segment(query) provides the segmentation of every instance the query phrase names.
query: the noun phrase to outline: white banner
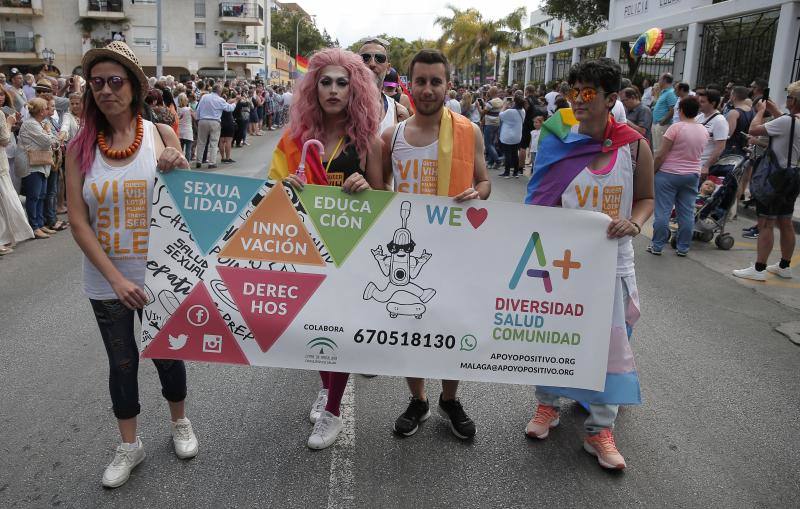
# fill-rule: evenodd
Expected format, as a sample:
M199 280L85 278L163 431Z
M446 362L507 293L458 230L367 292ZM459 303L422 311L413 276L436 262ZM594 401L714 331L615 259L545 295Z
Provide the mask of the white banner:
M174 170L156 184L150 234L146 291L151 301L145 309L142 338L143 356L345 372L604 389L613 298L617 243L606 238L607 216L597 213L480 200L459 205L449 198L372 191L352 196L335 187L309 186L298 196L291 190L259 180Z

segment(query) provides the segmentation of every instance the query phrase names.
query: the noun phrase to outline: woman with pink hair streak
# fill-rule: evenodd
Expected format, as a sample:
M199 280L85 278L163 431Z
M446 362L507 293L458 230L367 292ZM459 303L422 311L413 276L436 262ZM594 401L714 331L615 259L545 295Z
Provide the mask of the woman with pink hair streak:
M344 193L356 193L369 189L383 189L380 140L376 135L382 108L375 94L374 76L358 55L342 49L334 48L320 51L310 58L307 73L298 86L292 102L289 125L274 152L269 173L270 180L280 180L302 193L304 182L295 172L300 162L303 144L310 139L317 139L325 146L322 158L313 146L306 155L305 183L321 185L341 186ZM313 449L322 449L332 445L341 431L340 403L350 374L321 371L322 387L308 417L315 425L307 445Z

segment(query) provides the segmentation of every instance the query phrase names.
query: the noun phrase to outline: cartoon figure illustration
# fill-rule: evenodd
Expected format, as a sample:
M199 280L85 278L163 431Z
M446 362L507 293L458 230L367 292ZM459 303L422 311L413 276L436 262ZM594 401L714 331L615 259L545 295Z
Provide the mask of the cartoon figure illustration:
M411 255L416 245L407 227L411 205L409 201L403 201L401 205L401 227L394 232L393 239L387 246L389 254L384 253L381 245L371 251L382 272L389 280L383 289L379 289L375 283L369 282L363 294L364 300L374 300L387 303L386 308L392 318L402 315L415 316L418 320L426 310L425 303L431 300L437 291L431 288L423 288L411 280L416 279L423 267L430 259L432 255L424 249L419 257Z

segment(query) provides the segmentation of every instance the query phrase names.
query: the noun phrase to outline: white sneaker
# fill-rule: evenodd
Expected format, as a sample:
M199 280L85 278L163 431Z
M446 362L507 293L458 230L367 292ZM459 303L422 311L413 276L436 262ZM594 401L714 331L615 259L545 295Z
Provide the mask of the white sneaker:
M189 459L194 457L198 454L199 443L193 431L191 423L188 418L182 418L171 424L171 430L175 452L178 458L183 459Z
M343 425L342 418L324 410L317 419L311 435L308 440L308 447L312 449L323 449L333 444L340 433Z
M750 266L750 267L743 269L734 270L732 274L736 277L758 281L766 281L766 271L757 271L754 266Z
M102 479L102 485L108 488L115 488L123 485L129 478L132 470L145 459L145 450L138 436L135 446L131 448L126 444L122 444L117 447L114 458L104 471Z
M320 415L324 410L327 403L328 393L328 389L321 389L318 394L317 398L313 405L309 415L309 419L311 423L315 423L320 416Z
M793 278L791 267L781 268L778 263L766 266L766 271L776 275L782 278L789 279Z

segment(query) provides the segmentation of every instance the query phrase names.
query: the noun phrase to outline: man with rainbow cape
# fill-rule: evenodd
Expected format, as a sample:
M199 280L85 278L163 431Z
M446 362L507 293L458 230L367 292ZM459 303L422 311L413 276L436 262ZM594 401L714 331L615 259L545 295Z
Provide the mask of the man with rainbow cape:
M584 424L585 431L584 450L597 457L600 466L609 469L623 469L627 464L614 443L613 428L620 404L641 404L639 382L629 341L633 326L639 317L639 305L635 274L632 238L640 233L642 224L652 215L654 204L652 152L640 134L626 125L615 122L610 112L617 99L621 78L620 66L611 59L602 58L575 64L570 70L568 80L571 87L567 97L573 107L559 110L542 125L537 155L525 202L534 205L590 210L606 213L612 219L607 229L607 237L618 240L615 293L605 389L601 392L581 389L540 386L536 388L537 409L525 432L530 438L545 439L551 429L559 424L560 397L567 397L588 404L590 414Z

